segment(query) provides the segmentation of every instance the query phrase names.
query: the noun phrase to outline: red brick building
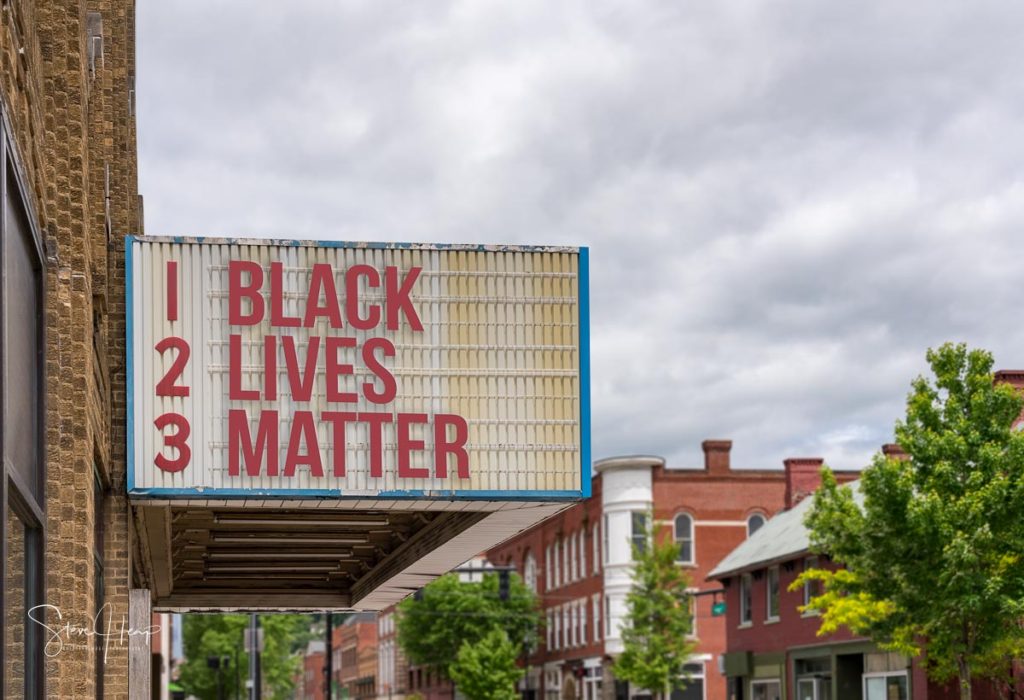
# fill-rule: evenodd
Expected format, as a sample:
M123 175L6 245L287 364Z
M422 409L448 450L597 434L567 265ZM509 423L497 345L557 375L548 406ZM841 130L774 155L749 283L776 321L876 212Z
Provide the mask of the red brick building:
M700 469L670 469L660 457L636 456L610 458L596 462L592 496L488 552L492 563L514 565L540 596L547 625L540 648L530 656L527 676L523 683L525 698L566 699L628 698L648 693L613 678L610 664L623 648L619 629L626 611L625 598L631 586L631 540L638 535L648 513L653 511L657 527L668 529L681 548L680 565L688 569L695 593L695 633L699 647L688 668L694 683L673 697L698 700L726 698L726 683L718 661L726 646L725 619L711 614L718 583L705 580L713 567L787 502L813 490L813 466L821 461L785 460L785 471L733 469L730 463L731 441L711 440L703 442L704 464Z
M357 613L351 615L338 627L333 632L333 647L336 651L333 670L339 691L337 697L356 698L375 698L377 693L378 655L378 621L376 613Z
M805 568L835 568L828 560L814 556L809 550L808 532L802 523L813 502L810 498L789 506L728 555L711 572L709 578L725 587L726 614L724 627L727 639L723 667L728 680L728 700L927 700L954 700L960 696L954 685L940 686L928 682L919 660L882 650L866 639L844 630L820 638L817 634L821 617L798 610L816 593L809 584L793 592L788 588ZM811 493L819 483L820 459L815 466L807 459L802 484ZM975 700L993 700L1001 696L986 682L974 682ZM898 446L888 445L882 449L890 454L899 450Z
M324 687L324 678L326 657L325 652L325 643L321 640L313 640L308 643L303 662L303 676L301 685L303 700L324 700L325 696Z

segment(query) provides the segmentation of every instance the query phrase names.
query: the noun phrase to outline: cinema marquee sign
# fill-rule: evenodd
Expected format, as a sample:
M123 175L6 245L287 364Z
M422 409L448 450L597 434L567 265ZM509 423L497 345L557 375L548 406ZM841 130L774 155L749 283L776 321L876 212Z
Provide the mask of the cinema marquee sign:
M134 237L127 241L126 261L128 318L129 492L135 497L231 498L236 497L518 500L564 500L589 495L589 432L587 250L576 248L460 246Z

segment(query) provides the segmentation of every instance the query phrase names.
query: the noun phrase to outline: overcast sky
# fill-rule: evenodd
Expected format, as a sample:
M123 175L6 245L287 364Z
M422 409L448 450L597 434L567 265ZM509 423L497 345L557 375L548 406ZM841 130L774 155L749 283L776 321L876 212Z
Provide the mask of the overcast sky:
M1008 2L758 0L580 2L527 0L442 2L178 0L138 3L138 96L140 175L148 234L585 245L591 246L594 456L654 452L680 468L700 466L702 438L732 438L734 465L776 468L786 456L823 456L834 468L860 468L891 434L913 377L925 370L925 349L951 339L993 350L998 368L1024 367L1024 254L1024 4Z

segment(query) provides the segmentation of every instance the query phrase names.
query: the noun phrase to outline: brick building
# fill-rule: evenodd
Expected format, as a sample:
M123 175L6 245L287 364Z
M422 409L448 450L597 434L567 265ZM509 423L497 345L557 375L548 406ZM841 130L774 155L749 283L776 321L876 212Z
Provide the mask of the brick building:
M124 423L112 417L125 414L124 363L123 234L142 232L141 205L136 187L134 5L131 0L93 0L71 3L48 0L9 0L0 14L0 139L3 272L6 287L0 299L4 344L0 352L3 376L2 497L2 607L4 643L0 648L0 671L5 698L126 698L129 654L123 645L111 643L105 659L92 644L69 639L59 654L43 655L41 627L25 623L28 610L41 604L57 606L68 622L88 624L106 603L116 624L127 609L131 544L125 492Z
M625 600L631 585L631 540L638 537L648 513L653 512L657 527L667 529L680 547L680 565L688 569L694 590L694 629L699 648L687 668L695 682L676 698L724 699L727 685L718 665L726 643L724 618L712 615L718 583L705 580L712 567L787 503L812 490L813 460L786 459L784 471L734 469L730 462L731 441L711 440L703 442L704 464L702 469L672 469L660 457L630 456L597 461L591 497L487 552L492 563L514 565L540 597L546 621L542 647L530 656L527 676L523 684L525 696L553 700L560 698L625 698L648 693L613 678L610 662L623 650L620 629L626 610Z
M324 687L326 656L324 640L312 640L308 644L303 657L302 680L297 686L302 689L302 700L323 700L326 696Z
M869 640L852 634L846 628L823 637L817 635L821 617L813 613L801 613L799 609L818 593L812 583L790 592L791 583L806 568L836 569L833 563L810 552L808 533L803 521L814 500L807 498L788 506L727 556L709 573L709 579L724 586L727 612L725 617L726 649L722 665L728 680L728 700L779 700L786 698L805 700L953 700L960 695L954 684L941 686L928 682L919 659L881 650ZM805 492L813 492L819 484L821 460L807 461L802 479ZM994 700L1001 695L986 681L974 681L974 697L978 700ZM899 454L899 446L883 445L885 454Z
M334 672L340 692L339 697L366 699L376 697L379 680L378 676L378 619L376 613L358 613L349 616L333 633L333 645L337 652Z

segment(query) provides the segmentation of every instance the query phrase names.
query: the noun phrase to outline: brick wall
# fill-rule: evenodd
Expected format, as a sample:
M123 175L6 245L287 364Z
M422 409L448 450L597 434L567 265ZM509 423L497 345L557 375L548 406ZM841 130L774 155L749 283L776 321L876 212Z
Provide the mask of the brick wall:
M74 620L87 620L95 614L93 531L95 526L94 465L108 489L104 548L105 600L112 605L115 621L126 615L129 580L129 528L124 491L124 423L110 418L124 413L123 234L140 230L136 172L135 129L130 94L134 89L134 3L129 0L91 0L87 2L58 2L54 0L10 0L0 16L0 93L37 223L46 243L46 515L45 570L46 600ZM97 651L89 644L71 644L58 656L46 660L47 697L95 697ZM105 664L104 697L127 698L127 648L112 644Z

